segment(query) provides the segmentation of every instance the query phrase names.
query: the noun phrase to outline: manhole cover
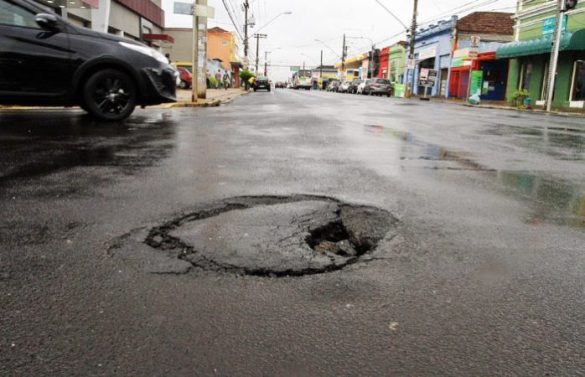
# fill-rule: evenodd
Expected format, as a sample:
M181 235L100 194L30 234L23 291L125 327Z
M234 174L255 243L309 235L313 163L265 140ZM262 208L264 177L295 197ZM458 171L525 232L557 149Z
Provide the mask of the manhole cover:
M351 205L332 198L306 195L285 197L238 197L217 202L181 216L149 230L142 242L150 248L181 261L182 271L188 265L193 268L258 276L298 276L334 271L356 262L364 255L373 251L397 221L389 212L374 207Z

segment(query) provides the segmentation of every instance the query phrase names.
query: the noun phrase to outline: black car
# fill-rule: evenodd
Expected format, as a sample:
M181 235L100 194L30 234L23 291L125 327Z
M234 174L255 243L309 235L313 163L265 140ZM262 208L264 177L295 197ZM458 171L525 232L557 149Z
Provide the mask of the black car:
M258 77L254 82L254 91L261 90L259 89L264 89L268 91L269 93L271 90L271 84L270 80L266 77Z
M362 94L369 95L390 96L392 92L392 86L389 80L378 78L374 78L367 81Z
M75 26L69 23L57 15L29 0L0 0L0 105L80 106L96 118L109 121L122 120L131 115L137 105L144 106L176 101L175 89L178 73L161 53L136 41Z

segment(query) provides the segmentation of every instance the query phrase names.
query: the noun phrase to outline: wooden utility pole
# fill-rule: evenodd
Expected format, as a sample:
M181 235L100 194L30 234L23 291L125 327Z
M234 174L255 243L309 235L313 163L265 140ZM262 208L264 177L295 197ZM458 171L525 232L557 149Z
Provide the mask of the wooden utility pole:
M244 5L243 3L245 17L244 28L244 54L245 58L248 58L249 45L248 30L249 23L248 20L249 0L245 0Z
M197 6L207 6L207 0L195 0L193 10L193 46L192 79L192 102L197 102L198 99L205 99L207 87L206 83L207 65L207 17L201 17L196 14L197 10Z
M341 57L342 59L341 66L341 70L342 76L345 69L345 62L347 50L346 41L346 36L344 33L343 38L342 53Z
M409 59L409 65L415 64L413 68L408 70L413 72L411 72L411 78L407 84L406 91L406 97L409 98L412 96L412 90L414 89L415 81L415 71L416 67L415 58L415 48L416 36L417 22L418 4L418 0L414 0L414 6L412 22L411 26L410 33Z
M270 53L269 51L265 51L265 59L264 72L264 76L267 77L268 75L268 54Z

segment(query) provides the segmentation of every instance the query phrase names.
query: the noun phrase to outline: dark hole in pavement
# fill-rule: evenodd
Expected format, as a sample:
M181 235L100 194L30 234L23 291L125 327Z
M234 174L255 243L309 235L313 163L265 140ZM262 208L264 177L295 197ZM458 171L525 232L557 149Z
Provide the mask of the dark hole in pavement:
M373 207L348 204L329 197L307 195L240 197L228 199L206 205L151 229L143 243L166 255L190 263L192 267L210 271L269 277L300 276L336 271L359 261L361 257L373 251L398 221L387 211Z

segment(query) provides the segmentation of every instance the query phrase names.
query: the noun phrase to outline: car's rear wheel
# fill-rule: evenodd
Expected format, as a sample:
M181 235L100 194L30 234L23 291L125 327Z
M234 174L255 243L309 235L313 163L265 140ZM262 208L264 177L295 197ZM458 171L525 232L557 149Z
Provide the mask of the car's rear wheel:
M90 114L98 119L106 121L117 121L125 119L131 115L135 108L137 100L137 93L136 86L131 78L126 74L114 69L104 69L93 74L87 81L83 89L83 98L85 106Z

